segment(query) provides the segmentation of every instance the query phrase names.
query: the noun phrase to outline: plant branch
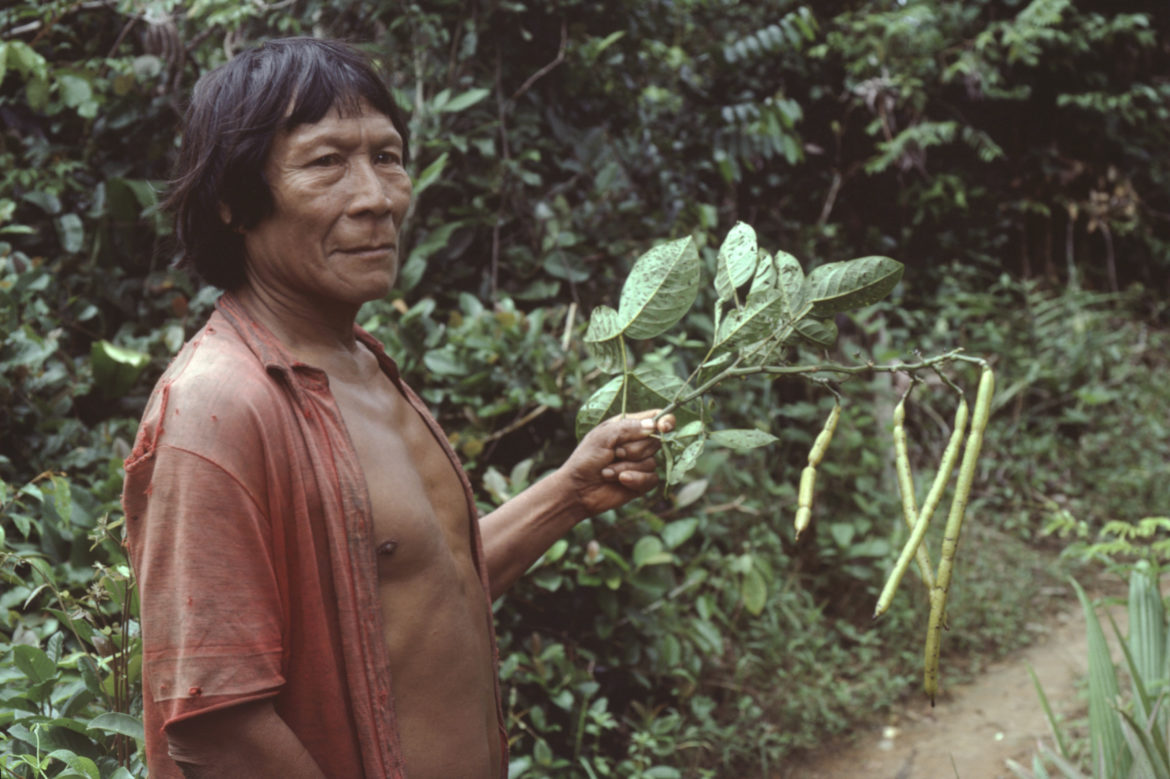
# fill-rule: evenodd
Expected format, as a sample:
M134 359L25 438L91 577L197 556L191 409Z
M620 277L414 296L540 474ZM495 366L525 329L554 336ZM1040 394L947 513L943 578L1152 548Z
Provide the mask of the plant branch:
M561 38L558 52L555 58L530 76L510 98L510 102L514 102L527 91L541 78L564 61L567 45L567 23L562 19L561 32Z
M812 374L825 373L844 375L864 375L880 373L912 373L950 362L959 361L986 366L986 359L963 354L961 349L954 349L945 353L913 362L878 365L872 362L853 366L836 363L822 363L807 365L756 365L740 367L741 356L737 358L732 364L699 387L678 398L660 412L659 417L706 393L728 378L739 378L755 375L784 376L788 375L807 376Z

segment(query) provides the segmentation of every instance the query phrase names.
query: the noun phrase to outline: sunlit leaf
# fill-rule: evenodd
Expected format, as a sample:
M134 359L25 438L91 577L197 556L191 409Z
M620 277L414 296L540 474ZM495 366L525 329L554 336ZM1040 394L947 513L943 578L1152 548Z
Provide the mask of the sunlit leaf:
M777 275L776 287L784 293L790 313L794 318L802 312L806 298L804 291L805 276L801 265L791 254L778 250L773 260Z
M600 305L592 311L588 327L583 340L587 350L603 371L613 372L621 369L623 364L622 342L619 336L622 329L618 312L608 306Z
M144 728L140 719L123 713L113 712L107 712L99 715L89 722L88 728L92 730L98 730L127 736L139 741L144 740Z
M13 647L12 651L14 661L17 667L29 680L35 684L51 679L56 675L57 665L48 656L45 652L38 647L23 644Z
M784 294L778 289L770 289L754 297L749 296L747 303L743 308L731 311L721 324L716 342L720 350L731 350L757 342L771 335L784 320L787 308Z
M755 272L749 292L749 296L755 296L765 291L776 287L778 279L777 269L774 258L765 250L759 248Z
M796 323L794 329L794 335L815 347L829 348L835 344L838 336L838 329L835 322L830 319L824 320L812 318L805 318Z
M752 227L739 221L728 233L721 246L718 254L714 284L720 301L733 299L736 289L751 279L756 270L758 259L758 249L756 233Z
M640 369L629 375L626 390L626 413L632 413L645 410L663 408L674 401L676 396L684 387L682 380L670 374L650 369ZM619 375L595 392L582 406L578 413L576 421L576 431L579 438L584 436L588 431L606 419L622 412L621 398L624 375ZM694 401L676 408L673 412L679 426L684 426L700 417L698 405Z
M812 316L827 317L833 314L860 308L878 301L890 293L901 278L904 265L888 257L873 256L819 266L808 275L804 285L808 298L812 305Z
M72 777L80 777L84 779L100 779L100 772L96 764L91 758L80 755L68 749L58 749L49 753L46 757L65 763L69 769L63 773L54 773L61 779L72 779Z
M691 307L697 295L700 279L700 259L693 240L688 237L659 245L642 255L635 263L623 287L618 310L625 334L628 338L645 339L659 335L680 320Z
M771 444L778 440L777 437L765 431L756 429L727 429L712 431L709 438L713 444L739 450L747 450Z
M1091 759L1096 769L1095 775L1101 777L1108 775L1127 776L1119 761L1124 760L1125 744L1120 724L1116 715L1114 704L1120 692L1116 673L1101 625L1088 598L1078 583L1073 579L1072 584L1081 603L1086 622L1088 650L1089 678L1089 722Z
M443 152L416 177L413 182L413 191L412 195L415 199L432 184L440 179L449 157L449 152Z
M62 100L69 108L77 108L93 98L93 91L89 81L83 77L71 74L61 74L57 79L58 86Z
M447 113L451 113L463 111L479 102L485 98L490 94L490 90L480 87L470 89L443 102L437 109L440 112Z
M148 364L150 359L148 354L116 346L104 340L93 342L91 349L91 361L95 384L108 397L120 397L128 391Z
M625 380L625 375L620 375L615 377L593 393L582 405L577 414L575 426L576 435L579 439L611 415L610 411L616 404L620 408L620 396L623 384Z
M661 532L662 538L667 548L673 550L680 546L692 537L698 528L699 520L693 517L672 522L664 526ZM681 497L684 491L693 485L698 485L699 495L708 483L704 480L691 483L679 490L679 502L676 506L681 507ZM692 493L697 491L692 489Z
M695 465L705 447L706 437L700 437L688 444L674 460L672 471L667 478L667 483L673 485L681 482L685 476Z
M656 536L644 536L636 543L633 552L633 560L635 568L640 568L650 565L669 563L673 561L673 555L665 550L663 542Z
M757 616L762 613L767 601L767 588L764 578L758 569L753 567L744 575L741 592L745 608L752 614Z
M60 216L55 221L62 249L68 253L77 253L83 248L85 233L84 226L80 217L72 212Z

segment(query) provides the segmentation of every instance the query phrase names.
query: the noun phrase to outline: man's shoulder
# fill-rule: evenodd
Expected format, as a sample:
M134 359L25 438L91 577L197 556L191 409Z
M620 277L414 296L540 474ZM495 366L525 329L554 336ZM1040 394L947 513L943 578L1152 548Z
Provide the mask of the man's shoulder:
M142 418L135 450L138 455L165 445L209 456L250 446L249 441L259 442L279 431L288 417L291 401L279 375L270 372L246 341L220 316L213 314L206 325L185 344L156 384Z
M237 331L217 314L213 314L205 326L186 343L156 385L154 393L167 392L171 405L180 400L195 410L221 411L226 414L271 407L271 403L282 395L281 385Z

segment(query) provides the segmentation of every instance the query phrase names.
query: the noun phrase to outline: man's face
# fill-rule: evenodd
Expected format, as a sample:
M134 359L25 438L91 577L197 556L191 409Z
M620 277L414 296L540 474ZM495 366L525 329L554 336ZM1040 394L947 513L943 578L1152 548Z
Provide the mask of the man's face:
M244 233L248 282L252 287L282 297L289 304L306 304L324 308L356 306L389 293L399 269L398 233L411 199L412 185L402 163L402 138L389 118L362 101L359 113L342 118L334 107L317 123L298 126L275 136L264 170L275 204L271 214Z

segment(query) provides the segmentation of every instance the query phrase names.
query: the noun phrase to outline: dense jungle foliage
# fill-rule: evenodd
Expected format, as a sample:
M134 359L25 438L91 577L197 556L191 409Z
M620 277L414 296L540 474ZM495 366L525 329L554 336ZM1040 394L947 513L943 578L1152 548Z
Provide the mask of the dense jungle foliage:
M883 0L876 2L661 0L456 2L452 0L46 0L0 7L0 576L0 771L6 776L141 776L140 651L132 577L121 543L121 467L151 385L217 296L174 269L168 219L155 208L174 158L184 100L197 77L243 48L275 35L327 35L355 41L381 62L410 117L415 187L398 290L363 310L362 324L384 340L462 454L486 510L559 464L572 448L575 409L606 378L580 344L589 310L614 301L631 261L660 240L695 235L710 279L719 238L739 219L755 226L765 249L789 251L807 267L869 254L890 255L907 265L893 298L840 320L833 360L885 362L960 347L992 359L1001 382L959 559L943 661L954 677L1027 640L1059 550L1088 544L1095 553L1166 556L1127 528L1170 511L1170 433L1165 382L1170 344L1170 10L1154 0ZM925 594L908 585L882 621L870 624L874 600L903 538L889 432L890 410L905 386L885 375L843 382L846 408L822 471L812 530L793 540L797 476L833 397L813 383L752 378L720 391L720 424L768 430L780 440L766 450L706 453L682 485L581 525L546 554L523 583L495 606L514 776L770 776L786 759L894 706L918 706ZM918 388L906 422L921 483L945 446L952 401L943 385ZM712 326L696 312L678 334L638 355L669 369ZM971 389L975 371L954 370L956 380Z

